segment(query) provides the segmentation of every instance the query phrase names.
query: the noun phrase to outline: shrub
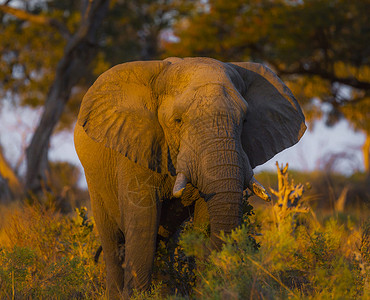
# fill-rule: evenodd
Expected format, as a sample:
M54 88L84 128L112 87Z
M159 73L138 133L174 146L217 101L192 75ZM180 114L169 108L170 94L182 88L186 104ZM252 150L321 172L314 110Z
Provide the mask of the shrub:
M344 212L318 217L308 204L304 186L289 179L287 167L278 167L278 183L272 203L254 212L247 199L244 206L243 224L227 236L223 235L224 245L220 252L211 252L209 245L209 226L195 227L191 221L184 224L179 238L171 241L166 245L161 241L158 246L153 277L153 289L144 293L135 293L135 299L319 299L370 299L370 222L365 222L360 226L362 215L368 215L363 210L356 218ZM0 299L68 299L90 299L103 298L105 294L105 270L103 259L96 265L92 260L99 245L93 219L89 219L85 208L77 209L71 217L57 212L51 206L35 204L2 211L0 227Z
M100 246L93 230L94 225L93 221L88 219L85 208L77 209L74 217L65 216L52 209L46 209L39 205L34 204L33 206L26 205L13 211L6 225L2 228L0 256L0 298L13 298L17 299L32 298L56 299L77 298L90 298L99 296L104 293L104 273L103 266L94 264L93 259L94 251Z
M292 298L307 299L369 299L369 266L366 260L368 253L369 238L368 227L364 228L361 240L361 231L349 218L345 223L335 215L320 222L314 213L305 202L304 188L301 184L295 185L288 177L287 166L283 169L278 167L278 190L274 191L275 199L275 204L265 207L254 216L250 215L244 216L247 223L236 229L228 236L223 237L225 243L221 252L212 252L201 268L195 271L198 277L193 298L205 299L288 299ZM180 239L180 245L187 255L202 257L202 245L207 244L207 236L190 231L183 233ZM262 234L254 237L261 247L257 247L250 235L256 230L256 224L261 224L259 230Z

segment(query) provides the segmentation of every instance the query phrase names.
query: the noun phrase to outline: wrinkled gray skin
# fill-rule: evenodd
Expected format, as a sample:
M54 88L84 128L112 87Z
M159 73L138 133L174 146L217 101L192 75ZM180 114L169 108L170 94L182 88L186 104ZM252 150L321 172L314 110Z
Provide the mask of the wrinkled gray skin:
M252 168L263 163L282 150L296 143L305 131L304 117L298 104L288 88L268 69L262 65L250 63L224 63L208 58L170 58L163 61L135 62L118 65L101 75L87 93L83 99L75 131L75 144L78 155L84 168L92 203L93 212L103 248L106 263L109 298L128 297L133 289L144 290L150 286L152 267L158 230L164 236L171 235L189 214L190 207L194 207L194 219L198 224L209 218L212 244L215 249L219 249L222 243L218 238L220 231L228 233L240 224L243 192L248 187L264 200L269 200L268 192L254 179ZM120 254L124 242L124 259Z

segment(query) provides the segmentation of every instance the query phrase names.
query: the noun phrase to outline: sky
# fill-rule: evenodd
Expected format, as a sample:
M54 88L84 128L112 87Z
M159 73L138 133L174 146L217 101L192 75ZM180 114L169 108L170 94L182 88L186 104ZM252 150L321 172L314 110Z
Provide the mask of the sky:
M335 162L333 171L340 172L346 175L350 175L357 171L363 171L363 159L361 149L365 139L364 134L352 130L347 121L342 120L333 127L329 128L321 121L316 122L312 131L307 130L301 140L295 145L281 152L264 164L254 169L255 174L256 173L266 170L276 171L275 163L284 164L288 162L290 169L293 169L305 171L322 170L326 168L326 163L330 158L339 157ZM5 101L0 111L0 144L4 147L6 157L13 167L18 164L20 173L24 172L25 167L24 158L24 150L30 140L32 133L37 125L41 113L41 109L35 110L29 108L17 107L13 107ZM74 149L72 130L62 132L55 134L52 138L50 147L49 158L54 161L67 161L80 167L83 173L83 170ZM86 187L84 176L81 176L79 184L83 187Z

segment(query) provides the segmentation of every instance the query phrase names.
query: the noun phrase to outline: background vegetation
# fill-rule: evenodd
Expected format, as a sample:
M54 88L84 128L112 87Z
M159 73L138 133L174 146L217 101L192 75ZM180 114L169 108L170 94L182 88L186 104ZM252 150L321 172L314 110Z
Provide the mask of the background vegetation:
M0 8L0 109L7 105L41 110L40 120L23 144L27 145L20 156L4 155L7 145L0 138L0 299L17 298L103 298L105 293L103 259L96 265L92 259L99 244L90 212L87 192L78 188L79 169L65 162L50 162L48 154L51 137L55 132L72 129L84 93L100 73L118 63L134 60L160 59L169 56L208 56L225 61L255 61L268 65L287 83L302 105L310 127L323 118L329 127L345 118L354 129L363 132L367 138L363 146L364 172L349 177L331 172L331 164L336 164L342 157L334 157L328 164L325 172L306 173L291 171L291 177L304 185L297 186L285 180L294 195L303 194L298 203L307 202L299 206L264 205L252 199L255 215L247 204L245 224L227 238L224 250L205 259L207 230L185 225L179 246L174 240L169 249L159 243L155 287L150 295L137 295L138 298L191 295L200 298L282 298L325 298L366 299L369 294L369 201L370 175L369 159L370 141L370 55L369 0L354 1L338 0L93 0L66 1L45 0L1 0ZM275 173L261 173L258 179L278 192L284 189ZM201 275L193 268L196 260L201 268ZM283 201L277 192L275 203Z

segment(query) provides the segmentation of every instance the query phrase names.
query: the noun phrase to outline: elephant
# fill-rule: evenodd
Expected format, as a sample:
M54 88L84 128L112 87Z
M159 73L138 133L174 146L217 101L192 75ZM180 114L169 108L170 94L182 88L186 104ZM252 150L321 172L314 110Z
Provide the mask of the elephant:
M242 215L243 192L248 188L256 195L267 201L271 198L266 190L254 177L253 168L267 161L277 153L297 143L306 130L305 119L299 104L287 86L268 68L262 64L247 62L224 63L212 58L177 58L171 57L163 60L129 62L117 65L100 75L83 97L74 134L75 148L84 169L92 205L92 210L103 249L107 275L107 291L109 298L129 298L134 288L140 291L149 289L158 233L169 236L189 215L189 207L193 206L194 220L197 224L209 220L212 249L218 250L222 247L221 231L228 234L241 223ZM125 250L122 256L122 244Z

